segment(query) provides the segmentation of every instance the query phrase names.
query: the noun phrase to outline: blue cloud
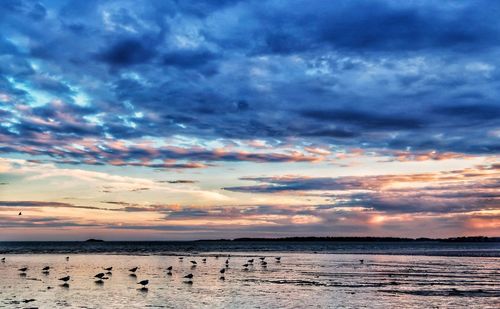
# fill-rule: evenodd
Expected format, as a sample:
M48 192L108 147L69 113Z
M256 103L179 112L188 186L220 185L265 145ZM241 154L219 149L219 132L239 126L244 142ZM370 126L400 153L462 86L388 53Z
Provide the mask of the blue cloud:
M296 0L284 2L270 0L266 1L145 1L139 6L134 1L7 1L0 11L0 91L7 108L2 109L0 133L6 142L0 145L4 151L21 152L34 142L34 133L46 133L62 143L76 142L78 138L113 139L162 138L181 135L207 140L236 139L240 140L261 139L273 142L317 143L377 150L381 149L450 152L491 155L499 152L499 82L498 60L500 29L497 4L490 1L422 1L418 3L394 1L357 1L315 2ZM82 160L82 154L68 153L69 160ZM241 160L241 155L226 155L225 160ZM62 110L54 108L53 100L63 101ZM145 154L129 152L130 159L137 159ZM77 100L83 93L89 98L83 103ZM200 152L192 158L211 157Z

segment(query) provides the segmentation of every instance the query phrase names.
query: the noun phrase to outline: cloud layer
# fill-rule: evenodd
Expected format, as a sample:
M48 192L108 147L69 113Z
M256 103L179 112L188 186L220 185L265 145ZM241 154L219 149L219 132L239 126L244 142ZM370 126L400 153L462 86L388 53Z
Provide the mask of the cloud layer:
M296 144L319 143L362 148L483 154L494 154L499 152L498 57L499 24L497 3L479 1L430 1L403 3L396 1L343 1L331 3L296 0L290 2L270 1L201 2L182 4L176 1L144 2L139 9L133 1L75 2L53 1L49 3L26 1L8 1L1 9L0 58L0 107L2 152L54 155L78 162L102 162L101 156L114 156L113 149L88 149L85 141L110 139L123 140L166 138L179 135L207 140L222 139L285 141L293 139ZM269 154L212 154L209 150L182 153L187 161L231 160L281 162L295 159ZM155 157L143 149L131 149L127 155L136 160ZM79 151L48 149L54 144L79 145ZM175 152L162 150L159 159L178 159Z
M407 1L385 0L338 1L276 0L224 1L130 1L3 0L0 10L0 178L0 225L18 231L27 226L36 230L62 227L134 234L138 231L219 234L239 236L260 235L342 234L417 235L424 229L434 227L443 235L489 233L498 228L498 155L500 151L500 45L500 4L493 1ZM15 217L22 208L28 215Z

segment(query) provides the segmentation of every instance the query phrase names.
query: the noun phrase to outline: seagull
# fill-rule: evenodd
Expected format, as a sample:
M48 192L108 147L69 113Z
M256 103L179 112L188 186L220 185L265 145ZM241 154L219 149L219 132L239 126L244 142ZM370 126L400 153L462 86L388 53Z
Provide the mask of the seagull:
M94 276L96 278L103 279L104 276L105 278L105 274L103 273L99 273Z
M364 259L360 259L359 262L360 260L360 264L364 264Z
M45 271L49 271L50 270L50 266L46 266L41 270Z
M281 257L275 257L277 263L278 261L278 264L281 260Z
M264 261L266 257L260 257L259 259L262 261Z
M181 261L183 261L183 257L181 257L177 258Z
M110 271L114 268L112 267L108 267L106 268L102 268L107 271Z
M70 280L70 276L66 276L61 278L57 279L62 281L65 282L66 282Z
M146 288L146 284L147 286L149 282L149 280L143 280L137 283L138 284L139 284L143 286L143 288Z
M24 268L17 269L22 272L25 272L29 269L26 267L22 267Z
M22 212L19 212L18 216L21 216L22 214Z
M221 274L224 274L226 270L225 268L222 268L220 271Z
M261 263L262 267L266 267L267 266L267 262L263 261Z
M66 259L66 261L69 261L69 256L67 256Z
M1 260L1 262L5 263L6 259L4 256Z
M197 265L197 262L196 261L192 261L190 262L194 265Z
M194 277L193 274L189 273L191 274L189 274L185 276L184 277L184 278L192 280L191 279Z
M254 259L251 259L247 261L249 264L253 264Z
M138 268L139 267L135 267L128 270L131 272L136 272Z
M243 264L242 266L246 268L250 265L247 263L248 264Z
M171 266L170 265L167 269L168 271L172 271L173 267Z

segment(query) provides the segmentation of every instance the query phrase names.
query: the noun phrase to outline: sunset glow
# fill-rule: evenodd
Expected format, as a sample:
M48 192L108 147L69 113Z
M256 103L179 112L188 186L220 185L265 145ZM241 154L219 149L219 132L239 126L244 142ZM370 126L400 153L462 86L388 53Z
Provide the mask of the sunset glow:
M301 236L391 236L406 237L499 236L500 224L500 86L498 4L491 2L489 10L473 1L348 1L312 2L295 0L285 1L174 1L147 2L138 7L135 1L53 1L9 1L0 11L0 240L83 240L89 238L112 240L158 240Z

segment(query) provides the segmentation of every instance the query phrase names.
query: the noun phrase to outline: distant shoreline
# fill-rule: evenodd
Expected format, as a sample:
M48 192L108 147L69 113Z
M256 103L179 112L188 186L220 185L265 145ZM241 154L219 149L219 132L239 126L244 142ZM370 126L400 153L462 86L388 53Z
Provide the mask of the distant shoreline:
M376 242L434 242L457 243L483 243L500 242L500 237L473 236L465 237L435 238L424 238L426 237L414 238L386 237L321 237L305 236L303 237L291 237L269 238L253 238L249 237L230 239L209 239L187 240L113 240L93 239L93 238L85 240L65 240L61 241L57 240L34 240L12 241L4 241L0 240L0 243L46 242L55 243L68 243L73 242L98 243L149 242L170 242L174 243L205 242L361 242L365 243Z

